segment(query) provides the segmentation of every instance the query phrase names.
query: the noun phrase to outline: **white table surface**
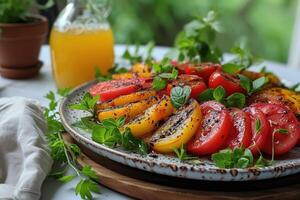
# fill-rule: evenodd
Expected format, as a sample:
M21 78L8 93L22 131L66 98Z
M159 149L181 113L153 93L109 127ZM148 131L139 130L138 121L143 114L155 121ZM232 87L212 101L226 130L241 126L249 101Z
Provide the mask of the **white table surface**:
M5 79L0 77L0 97L6 97L21 96L36 99L40 101L42 105L47 105L47 101L44 97L47 92L51 90L56 90L56 87L52 77L50 55L48 46L43 46L40 56L40 60L44 61L44 65L41 71L40 75L32 79L26 80L13 80ZM47 178L43 184L42 193L42 200L68 200L70 199L75 200L80 198L74 194L74 187L77 181L76 179L70 183L66 184L63 184L55 180ZM286 81L291 83L295 83L300 81L300 71L293 69L287 69L284 64L282 64L271 62L267 62L263 64L266 65L270 71L271 70L277 74L281 78ZM130 198L101 186L102 193L100 195L96 195L96 199L112 199L117 200L130 199ZM161 59L168 49L159 47L154 50L154 57L157 59ZM117 45L115 49L116 57L118 57L122 54L126 47L122 45Z

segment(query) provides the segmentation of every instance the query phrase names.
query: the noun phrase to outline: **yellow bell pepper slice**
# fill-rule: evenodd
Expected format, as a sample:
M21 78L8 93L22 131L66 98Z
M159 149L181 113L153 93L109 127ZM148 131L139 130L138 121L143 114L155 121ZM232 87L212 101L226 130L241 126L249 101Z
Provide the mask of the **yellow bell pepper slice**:
M142 137L152 132L156 129L159 122L166 119L168 117L174 112L174 108L172 105L170 97L166 96L163 96L159 102L149 108L142 114L128 123L122 128L130 128L133 135L133 136L138 137Z
M140 63L136 63L138 64L134 64L132 67L132 70L131 71L135 73L150 73L151 71L150 67L146 64Z
M139 78L151 78L154 76L152 75L154 74L150 73L146 72L148 73L128 73L114 74L112 75L112 79L118 80L120 79L124 79Z
M121 106L126 104L133 103L139 101L144 100L157 95L157 92L153 90L145 90L141 91L133 93L127 95L123 95L116 98L108 102L100 103L102 102L97 103L95 107L95 108L98 113L101 109L102 110L114 107Z
M158 101L158 97L154 96L148 99L139 101L139 102L127 104L119 107L111 108L104 110L100 110L98 114L98 120L103 120L111 118L113 119L117 119L123 116L124 117L126 118L126 121L128 121L133 118L140 114L145 110L154 104Z
M196 132L200 125L201 124L202 116L200 105L198 104L196 100L191 99L188 105L177 110L175 114L171 117L154 133L150 139L150 145L153 150L160 153L172 153L174 148L179 148L190 140Z

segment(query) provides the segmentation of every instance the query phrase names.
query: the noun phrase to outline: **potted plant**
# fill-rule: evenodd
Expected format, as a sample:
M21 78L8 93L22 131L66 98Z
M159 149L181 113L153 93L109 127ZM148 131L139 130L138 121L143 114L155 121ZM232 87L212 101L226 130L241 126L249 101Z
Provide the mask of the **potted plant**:
M19 79L22 78L29 78L38 74L42 64L38 59L41 46L47 36L48 28L48 22L46 18L40 15L35 15L30 12L34 9L45 9L51 7L53 4L53 0L48 0L45 5L38 4L36 0L1 0L0 3L0 73L3 77Z

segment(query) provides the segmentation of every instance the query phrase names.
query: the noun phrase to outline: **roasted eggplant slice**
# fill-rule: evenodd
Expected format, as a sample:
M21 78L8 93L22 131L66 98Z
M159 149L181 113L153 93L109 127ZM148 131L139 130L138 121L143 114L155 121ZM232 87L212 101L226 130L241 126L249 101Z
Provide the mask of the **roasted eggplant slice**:
M168 117L174 112L174 108L172 105L170 97L166 96L163 96L158 102L149 108L142 114L128 123L122 128L130 128L133 135L133 136L138 137L142 137L154 131L157 127L160 122Z
M117 119L123 116L127 119L125 120L128 121L133 118L142 113L143 113L143 111L150 107L158 101L158 97L154 96L144 100L142 100L138 102L124 105L118 107L110 108L104 110L100 110L98 113L98 120L100 121L106 119L112 118L113 119Z
M275 87L273 88L269 88L261 91L251 96L249 100L249 104L254 103L271 103L280 104L289 107L291 111L295 113L299 118L300 114L300 95L299 93L283 88Z
M162 153L168 153L172 152L174 148L179 148L190 140L200 126L202 117L200 105L198 104L196 100L191 99L187 105L183 107L176 111L176 113L172 116L154 133L150 139L150 144L151 148L157 152Z
M126 95L123 95L112 100L108 102L100 103L100 102L97 104L95 110L96 108L97 113L101 110L102 110L118 106L121 106L126 104L133 103L138 101L147 99L156 95L157 95L156 91L152 90L144 90L138 92Z

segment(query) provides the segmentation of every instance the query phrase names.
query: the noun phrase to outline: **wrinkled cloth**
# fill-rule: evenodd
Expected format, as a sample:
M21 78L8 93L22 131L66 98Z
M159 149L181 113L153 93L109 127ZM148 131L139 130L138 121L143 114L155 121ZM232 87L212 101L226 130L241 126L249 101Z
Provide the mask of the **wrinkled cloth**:
M38 200L40 197L41 186L45 178L51 169L53 161L52 161L45 137L46 129L46 123L43 117L42 110L37 101L14 96L13 98L0 98L0 199L25 200Z

